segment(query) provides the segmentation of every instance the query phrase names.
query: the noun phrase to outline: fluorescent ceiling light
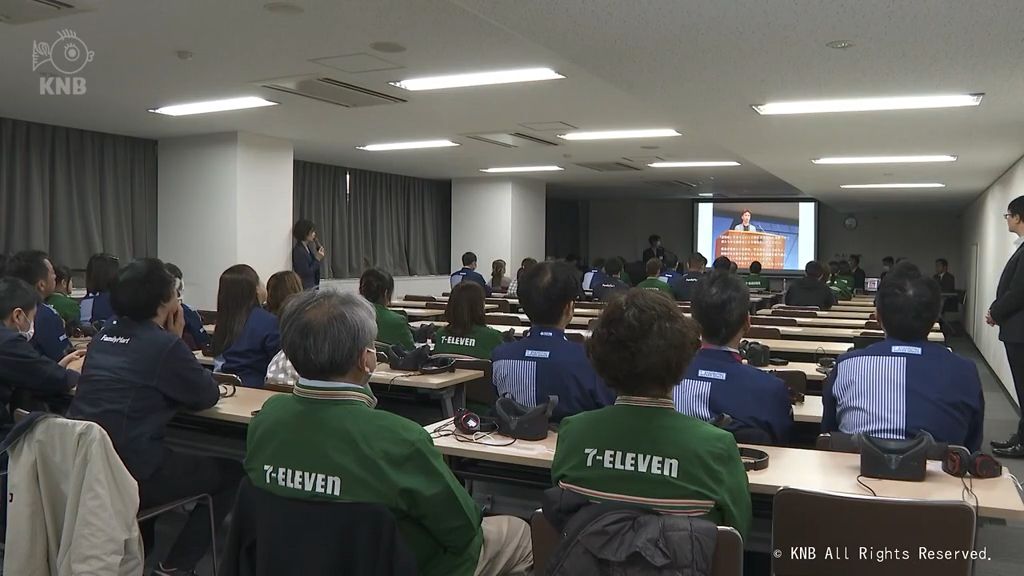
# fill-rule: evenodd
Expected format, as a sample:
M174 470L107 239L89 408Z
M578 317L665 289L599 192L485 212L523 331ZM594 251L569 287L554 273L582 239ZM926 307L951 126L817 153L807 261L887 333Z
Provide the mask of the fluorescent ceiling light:
M978 106L985 94L961 94L959 95L947 95L871 98L775 102L752 106L755 111L763 115L796 114L869 111L922 109L973 106Z
M394 86L411 91L417 91L513 83L528 82L566 78L550 68L527 68L509 70L415 78L389 83Z
M666 137L680 136L682 134L673 129L641 129L637 130L594 131L579 131L558 135L559 138L567 140L595 140L641 138Z
M556 171L561 171L564 169L559 166L550 165L546 166L530 166L508 167L499 167L483 169L479 170L482 172L489 173L508 173L531 172Z
M699 193L698 196L701 197L712 197L715 195L712 193Z
M373 144L356 147L359 149L369 151L387 151L416 149L437 148L459 146L459 144L448 140L428 140L424 141L417 141Z
M702 167L713 167L736 166L741 165L737 162L733 161L689 161L675 162L670 161L666 162L657 162L648 164L647 166L655 168L679 168Z
M878 164L901 163L953 162L957 160L957 156L953 155L912 155L908 156L877 156L855 157L825 157L810 160L815 164Z
M943 188L946 186L941 183L882 183L878 184L855 184L841 185L840 188L845 189L898 189L921 188Z
M237 98L173 105L148 110L151 112L171 116L181 116L261 107L277 105L279 103L256 97L243 97Z

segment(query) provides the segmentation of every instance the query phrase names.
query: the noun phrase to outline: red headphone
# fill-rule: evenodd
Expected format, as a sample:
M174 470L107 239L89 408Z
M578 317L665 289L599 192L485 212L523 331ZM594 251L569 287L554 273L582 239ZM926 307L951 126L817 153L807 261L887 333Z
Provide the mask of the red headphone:
M487 418L482 418L474 412L461 408L457 410L453 420L456 429L465 434L474 434L480 432L492 432L497 430L497 426L493 419Z
M993 457L979 451L971 452L962 446L950 445L943 458L942 469L946 473L956 477L964 477L968 475L977 478L996 478L1002 474L1002 465Z

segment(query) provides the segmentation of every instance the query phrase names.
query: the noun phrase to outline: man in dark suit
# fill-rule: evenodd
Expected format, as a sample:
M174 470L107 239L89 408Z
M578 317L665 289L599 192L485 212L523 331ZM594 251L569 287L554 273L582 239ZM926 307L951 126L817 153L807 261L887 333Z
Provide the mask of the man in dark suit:
M992 303L986 316L986 322L991 326L1000 326L999 338L1004 343L1019 403L1024 397L1024 249L1024 196L1020 196L1011 201L1004 217L1007 223L1008 231L1017 234L1016 249L1005 266L998 284L996 298ZM1024 458L1024 417L1019 424L1017 433L1013 435L1005 442L992 442L994 454L1005 457Z
M650 247L643 252L642 258L642 262L645 263L653 258L658 258L659 260L663 260L665 255L665 250L661 242L661 237L656 234L649 236L649 243Z
M864 270L860 268L860 255L854 254L849 255L849 262L854 281L852 286L854 290L858 290L862 291L865 290L866 278L866 274Z
M944 258L940 258L935 261L935 268L936 272L933 277L939 285L942 293L947 294L956 292L955 283L955 278L948 270L948 261ZM957 298L948 296L943 298L943 303L942 312L955 312L957 308Z

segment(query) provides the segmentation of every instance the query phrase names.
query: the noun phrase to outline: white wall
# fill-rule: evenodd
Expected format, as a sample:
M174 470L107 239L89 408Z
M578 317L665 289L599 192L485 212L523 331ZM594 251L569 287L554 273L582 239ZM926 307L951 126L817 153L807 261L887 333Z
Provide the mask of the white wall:
M237 261L248 264L254 268L264 282L275 272L291 269L290 251L292 246L291 229L293 222L293 147L292 142L255 134L239 133L238 138L237 191Z
M451 264L453 271L461 268L462 253L473 251L478 257L478 269L485 277L489 275L490 263L495 259L504 259L508 262L512 249L512 237L510 231L512 208L512 186L510 181L478 178L452 180L452 217Z
M393 296L393 300L401 300L406 294L439 296L443 293L450 291L450 280L448 275L443 276L411 276L395 277L395 292ZM321 281L321 289L328 289L344 291L358 292L359 278L350 279L334 279Z
M652 234L659 234L666 249L677 254L684 261L693 249L693 216L691 200L625 200L594 200L590 202L589 215L589 253L590 259L618 256L630 261L639 260L648 245L647 239Z
M237 184L237 133L226 133L201 136L163 139L158 143L158 254L162 260L176 263L183 271L186 288L185 301L198 308L214 309L219 275L227 267L236 263L237 199L235 192Z
M523 258L531 257L541 261L545 255L546 199L546 186L544 182L524 179L512 181L511 226L513 231L510 257L507 261L507 275L513 278ZM483 274L489 279L489 269Z
M981 353L1012 397L1016 398L1012 379L1002 343L998 339L998 329L989 327L984 321L984 315L995 296L996 288L1003 268L1014 248L1013 242L1017 236L1007 232L1006 223L1002 216L1011 200L1024 194L1024 158L1003 175L970 206L964 216L962 242L964 254L973 254L973 246L977 244L977 281L967 286L969 294L964 323Z
M962 223L959 212L894 212L881 210L869 212L840 212L820 203L819 208L819 234L818 259L824 261L841 259L852 253L862 254L861 265L869 276L877 276L881 271L881 259L886 256L909 259L930 275L934 273L934 259L943 257L950 261L950 271L956 277L958 288L966 285L969 273L962 256ZM858 227L848 231L843 224L844 219L851 214L858 219Z

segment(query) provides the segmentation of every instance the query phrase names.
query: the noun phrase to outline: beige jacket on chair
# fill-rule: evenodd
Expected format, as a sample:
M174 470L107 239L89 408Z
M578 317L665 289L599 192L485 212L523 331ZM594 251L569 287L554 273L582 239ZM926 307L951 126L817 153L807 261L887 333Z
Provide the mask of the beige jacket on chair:
M144 562L142 542L136 518L139 505L138 485L121 461L105 431L96 423L48 417L36 422L10 450L8 493L8 519L3 572L13 576L142 576Z

